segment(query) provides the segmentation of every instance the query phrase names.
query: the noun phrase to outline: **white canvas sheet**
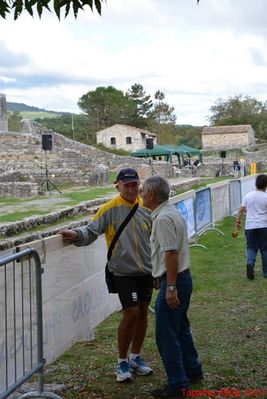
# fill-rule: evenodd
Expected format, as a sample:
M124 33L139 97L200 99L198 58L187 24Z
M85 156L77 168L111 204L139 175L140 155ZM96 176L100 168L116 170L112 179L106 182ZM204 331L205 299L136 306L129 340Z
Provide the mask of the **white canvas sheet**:
M23 249L29 247L36 249L43 263L44 272L42 276L43 284L43 316L44 356L49 363L55 359L75 342L83 338L90 337L93 329L97 325L113 312L120 309L120 305L117 294L109 294L106 287L104 276L104 269L106 261L106 244L104 238L100 237L94 244L84 247L64 246L61 235L57 235L43 240L29 243L19 248ZM1 330L0 343L0 393L6 378L3 374L5 370L4 363L5 358L3 350L4 344L4 335ZM4 315L3 300L0 300L0 316ZM13 381L14 375L11 364L9 382ZM12 342L9 342L9 352L12 353ZM21 357L19 345L16 356ZM17 328L17 337L22 330ZM36 365L37 360L36 355L34 359ZM25 357L28 358L28 352Z
M231 180L229 183L229 198L230 210L230 214L231 216L236 215L240 206L241 202L241 185L240 180Z
M229 186L227 181L225 182L217 183L209 185L209 186L211 190L212 210L212 215L213 223L215 223L219 221L228 216L230 211L229 208Z
M241 198L243 199L245 195L249 192L253 191L256 189L255 186L256 175L250 175L252 176L247 176L240 179L241 183Z

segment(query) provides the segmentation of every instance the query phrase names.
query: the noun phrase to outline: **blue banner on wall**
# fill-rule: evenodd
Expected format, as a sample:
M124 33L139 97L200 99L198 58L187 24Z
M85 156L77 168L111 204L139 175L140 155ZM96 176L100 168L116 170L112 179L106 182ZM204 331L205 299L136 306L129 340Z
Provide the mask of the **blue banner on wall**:
M210 226L212 225L211 199L211 193L210 188L204 188L206 189L202 189L195 192L195 209L196 229L196 233L198 233L204 230Z
M194 210L194 201L193 197L189 197L180 201L175 204L176 209L177 209L185 221L187 226L188 234L188 238L194 237L195 233L195 229Z

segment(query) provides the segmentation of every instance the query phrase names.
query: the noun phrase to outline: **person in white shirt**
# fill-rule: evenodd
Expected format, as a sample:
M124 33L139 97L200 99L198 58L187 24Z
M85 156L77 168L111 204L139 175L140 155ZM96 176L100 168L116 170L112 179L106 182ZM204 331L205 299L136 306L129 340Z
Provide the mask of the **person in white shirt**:
M254 278L254 270L257 252L260 251L261 255L263 277L267 279L267 195L266 191L267 185L267 175L262 174L257 176L255 186L256 184L256 190L248 193L244 197L236 219L236 228L240 231L242 214L246 211L245 233L246 237L246 260L247 278L253 280Z

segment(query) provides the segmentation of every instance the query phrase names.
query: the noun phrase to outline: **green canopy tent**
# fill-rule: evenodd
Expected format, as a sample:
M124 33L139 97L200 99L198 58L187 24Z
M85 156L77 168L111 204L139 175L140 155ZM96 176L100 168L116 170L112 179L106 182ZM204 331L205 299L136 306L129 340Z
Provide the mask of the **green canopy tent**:
M199 158L199 161L202 162L202 154L201 150L193 148L184 144L179 145L181 146L175 147L176 149L179 153L182 158L183 161L186 155L190 157L191 155L200 157Z
M143 148L144 149L139 149L130 153L130 156L135 157L151 158L160 157L164 157L166 161L170 161L171 163L171 158L173 153L171 149L164 146L158 145L159 144L154 144L153 149L149 149Z
M178 149L179 148L173 145L166 144L165 147L169 148L172 152L172 155L176 155L178 160L179 165L181 165L181 160L180 153Z

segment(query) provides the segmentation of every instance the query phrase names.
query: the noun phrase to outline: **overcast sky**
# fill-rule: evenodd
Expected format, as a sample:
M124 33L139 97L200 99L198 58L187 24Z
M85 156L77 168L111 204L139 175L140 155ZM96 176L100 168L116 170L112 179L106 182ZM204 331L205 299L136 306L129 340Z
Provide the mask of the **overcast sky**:
M45 14L41 20L37 17L33 18L24 13L16 22L11 15L5 20L0 17L0 92L5 93L9 102L21 102L50 110L61 111L80 112L77 103L81 96L96 87L111 85L125 92L133 83L141 83L147 93L153 96L158 89L165 93L167 102L175 108L178 124L208 125L209 109L219 97L225 99L230 96L241 94L252 96L261 101L267 100L267 0L201 0L198 6L196 0L108 0L103 5L102 16L88 10L79 13L76 21L72 16L60 22L54 14Z

